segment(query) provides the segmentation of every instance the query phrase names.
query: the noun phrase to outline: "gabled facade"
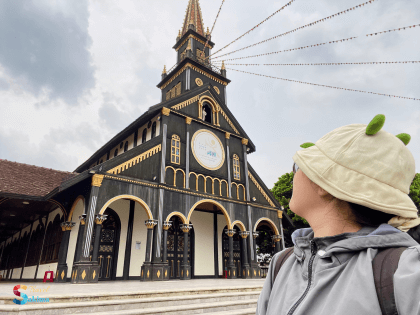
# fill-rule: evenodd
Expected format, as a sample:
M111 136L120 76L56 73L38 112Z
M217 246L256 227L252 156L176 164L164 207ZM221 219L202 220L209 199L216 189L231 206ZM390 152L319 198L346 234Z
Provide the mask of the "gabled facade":
M63 181L49 197L63 205L62 223L63 231L56 268L57 281L77 283L89 283L101 280L126 279L140 279L144 281L207 277L250 278L262 276L256 258L256 238L260 229L271 233L276 250L281 249L283 213L279 204L247 161L247 155L255 151L254 145L226 105L226 88L230 81L226 76L226 70L213 67L208 61L214 44L204 26L198 0L189 0L184 23L173 47L177 53L177 64L171 69L163 72L161 82L156 86L161 90L162 102L149 108L146 112L102 147L74 171L77 175ZM8 272L10 265L1 263L0 272ZM3 242L3 249L9 243Z

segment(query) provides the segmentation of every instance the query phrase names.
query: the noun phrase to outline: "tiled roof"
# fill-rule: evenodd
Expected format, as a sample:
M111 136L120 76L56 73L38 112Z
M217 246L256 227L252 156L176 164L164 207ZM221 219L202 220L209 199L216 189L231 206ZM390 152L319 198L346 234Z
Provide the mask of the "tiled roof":
M8 193L25 195L30 196L44 196L60 185L62 181L68 179L77 175L79 173L74 173L55 170L42 167L9 161L0 159L0 193Z
M185 16L181 35L184 35L188 30L188 26L192 23L195 27L196 32L201 35L204 36L204 27L201 13L201 9L199 4L199 0L189 0L188 7L187 6L186 16Z

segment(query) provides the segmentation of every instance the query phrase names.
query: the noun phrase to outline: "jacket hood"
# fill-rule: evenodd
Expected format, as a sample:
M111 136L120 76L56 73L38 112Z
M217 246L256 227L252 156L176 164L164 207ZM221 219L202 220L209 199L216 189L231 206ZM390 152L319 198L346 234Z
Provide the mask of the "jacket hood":
M378 227L364 227L356 233L345 233L333 236L314 238L314 233L311 227L297 230L292 234L292 240L295 245L295 253L298 259L305 255L303 253L309 249L311 239L315 242L318 250L321 249L326 252L321 256L324 258L329 257L334 253L342 253L360 251L368 248L401 247L417 246L419 244L407 234L387 224L382 224Z

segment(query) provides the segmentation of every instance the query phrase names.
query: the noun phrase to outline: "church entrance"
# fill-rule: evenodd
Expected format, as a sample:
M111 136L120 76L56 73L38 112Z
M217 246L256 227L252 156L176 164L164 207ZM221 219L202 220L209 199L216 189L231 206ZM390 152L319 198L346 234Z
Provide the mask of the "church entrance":
M171 218L172 224L168 231L167 246L167 257L170 268L170 278L173 279L180 278L181 268L182 260L183 262L184 240L183 232L180 227L182 221L176 216ZM188 261L191 267L192 277L194 274L194 259L191 258L194 257L194 248L190 245L194 243L194 228L192 228L189 233L188 242Z
M242 266L241 261L242 245L241 238L239 234L240 230L237 226L234 226L234 230L237 232L233 235L233 262L235 266L237 269L237 278L242 277ZM222 237L223 259L223 270L226 271L228 270L229 254L229 238L226 234L225 231L227 230L227 226L225 226Z
M104 214L108 215L107 219L103 222L101 231L99 248L98 257L98 262L100 267L99 274L99 280L115 280L116 274L116 270L118 254L118 248L120 236L120 232L121 226L120 220L117 214L111 209L107 208ZM92 245L96 236L93 230ZM93 244L91 247L91 256L93 249Z

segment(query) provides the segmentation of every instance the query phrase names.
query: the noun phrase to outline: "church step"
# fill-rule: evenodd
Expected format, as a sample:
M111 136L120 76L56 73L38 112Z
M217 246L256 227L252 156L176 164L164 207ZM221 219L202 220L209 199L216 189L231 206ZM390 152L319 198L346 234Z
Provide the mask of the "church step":
M86 302L95 301L116 300L137 299L152 298L165 297L209 294L231 293L257 292L255 291L261 292L262 288L262 285L231 287L207 288L194 288L171 290L155 290L131 292L116 292L104 293L80 294L58 295L44 295L38 297L45 298L49 298L49 304L56 303ZM16 296L0 296L0 305L17 305L12 301Z
M217 314L226 315L224 314L234 315L255 314L256 307L258 299L253 299L251 300L222 302L185 305L162 307L143 309L137 309L100 312L92 313L79 313L79 315L134 315L176 315L195 314L201 314L205 313L209 315L213 314Z
M250 301L257 300L261 291L254 291L252 292L235 292L227 293L207 294L187 295L163 297L129 299L90 301L65 303L33 304L33 303L20 306L4 305L0 305L0 314L26 314L31 315L40 314L44 315L67 314L74 314L82 311L87 313L98 312L114 312L122 310L125 311L131 311L160 308L164 309L169 307L182 308L189 306L195 309L199 309L206 305L210 307L221 304L228 306L245 304ZM156 314L152 312L149 314Z

